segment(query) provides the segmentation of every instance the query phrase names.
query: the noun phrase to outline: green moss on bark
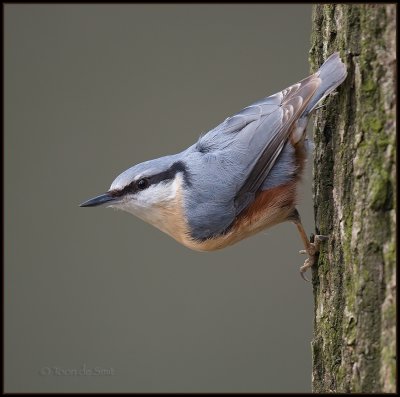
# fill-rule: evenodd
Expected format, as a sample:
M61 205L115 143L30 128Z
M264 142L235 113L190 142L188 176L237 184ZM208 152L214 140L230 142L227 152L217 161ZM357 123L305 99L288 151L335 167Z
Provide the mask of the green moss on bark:
M330 4L314 6L313 15L312 47L309 53L313 71L334 51L339 51L348 68L348 77L338 90L338 95L329 97L324 108L316 114L314 129L315 152L314 163L314 176L315 216L317 233L331 235L321 251L318 264L313 273L315 309L314 338L312 343L313 363L313 391L318 392L395 392L395 205L395 105L395 33L396 7L392 5L360 5Z

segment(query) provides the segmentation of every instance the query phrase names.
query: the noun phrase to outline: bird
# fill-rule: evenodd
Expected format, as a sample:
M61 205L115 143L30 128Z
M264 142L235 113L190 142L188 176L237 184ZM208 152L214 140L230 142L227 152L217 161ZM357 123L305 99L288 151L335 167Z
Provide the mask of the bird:
M305 272L313 266L321 243L329 237L317 234L311 242L303 226L297 209L298 199L297 190L302 177L310 145L305 133L309 119L319 104L345 80L348 72L337 51L329 57L315 73L277 93L257 101L243 109L200 137L193 145L178 153L157 158L134 165L117 176L107 192L81 203L81 207L107 206L128 212L156 227L186 247L196 251L213 251L227 247L272 226L288 221L296 225L305 249L299 252L309 255L300 269L300 274L306 281Z

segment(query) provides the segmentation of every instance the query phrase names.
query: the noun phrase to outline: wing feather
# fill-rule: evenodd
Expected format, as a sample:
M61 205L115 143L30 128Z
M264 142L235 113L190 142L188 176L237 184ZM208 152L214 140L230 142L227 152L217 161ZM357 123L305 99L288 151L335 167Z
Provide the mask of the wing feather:
M281 101L280 105L281 117L280 123L276 123L273 131L269 131L270 138L264 148L256 159L248 176L236 194L234 201L237 213L238 215L248 205L250 200L259 189L271 170L288 139L290 135L293 124L299 118L316 91L321 81L316 75L312 75L298 83L291 86L281 92ZM255 134L262 133L267 127L270 121L267 114L257 127ZM253 106L258 106L260 101Z

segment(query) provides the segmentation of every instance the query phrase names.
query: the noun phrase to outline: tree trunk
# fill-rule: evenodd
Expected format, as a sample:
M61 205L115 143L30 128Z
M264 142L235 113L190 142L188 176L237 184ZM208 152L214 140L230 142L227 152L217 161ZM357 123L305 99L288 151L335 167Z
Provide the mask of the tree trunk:
M348 77L338 89L338 94L328 97L323 108L318 110L314 122L315 155L314 160L314 207L317 234L329 235L329 241L322 244L318 265L313 269L313 282L315 306L314 335L312 344L313 364L313 392L396 392L395 297L396 280L395 271L396 252L395 243L395 172L396 136L395 129L396 13L396 5L365 4L361 5L331 4L314 6L311 63L315 71L333 51L339 51L348 69Z

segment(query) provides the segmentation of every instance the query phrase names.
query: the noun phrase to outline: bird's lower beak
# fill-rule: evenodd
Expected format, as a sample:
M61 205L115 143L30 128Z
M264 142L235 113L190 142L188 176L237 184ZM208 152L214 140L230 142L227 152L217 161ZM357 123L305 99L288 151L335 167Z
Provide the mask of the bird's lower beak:
M106 194L103 194L88 200L84 202L79 205L81 207L91 207L98 206L102 205L106 203L111 203L112 201L116 201L116 198L114 197L109 193L104 193Z

